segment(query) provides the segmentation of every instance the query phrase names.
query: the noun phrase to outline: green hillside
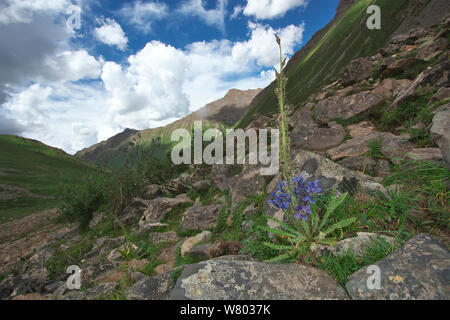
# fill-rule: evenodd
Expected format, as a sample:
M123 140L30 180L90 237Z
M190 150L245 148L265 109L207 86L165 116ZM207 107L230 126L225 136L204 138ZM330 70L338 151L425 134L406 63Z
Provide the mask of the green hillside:
M307 53L303 59L291 59L295 62L289 64L286 71L288 80L286 89L288 103L296 107L300 106L307 101L308 97L324 85L332 82L337 76L342 68L352 60L358 57L369 56L374 54L387 43L392 35L403 22L406 15L414 15L416 8L411 4L415 1L405 0L359 0L331 27L314 47ZM273 83L252 101L252 106L248 113L237 123L236 127L245 127L251 122L253 114L258 113L265 115L270 115L278 111L278 106L275 94L275 83ZM367 15L366 10L371 3L380 6L382 14L382 28L378 30L369 30L366 26Z
M94 166L69 155L62 150L50 147L40 142L11 135L0 135L0 223L14 218L18 218L37 211L55 207L56 201L55 196L60 188L61 184L75 184L86 174L95 170Z

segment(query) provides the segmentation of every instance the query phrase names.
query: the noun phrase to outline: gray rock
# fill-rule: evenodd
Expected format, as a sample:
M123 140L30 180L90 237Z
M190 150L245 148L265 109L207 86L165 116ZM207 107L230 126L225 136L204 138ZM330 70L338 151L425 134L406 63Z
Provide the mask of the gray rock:
M363 80L367 79L371 76L372 70L372 62L367 58L359 58L350 62L344 69L339 76L339 82L345 87L352 85Z
M257 195L263 193L264 185L272 179L272 176L265 176L261 175L261 166L257 165L247 165L249 164L243 166L242 172L229 179L229 184L230 192L232 199L232 210L236 209L239 202L244 201L251 195Z
M298 118L303 119L298 122L290 133L291 147L294 151L295 150L324 151L337 146L344 141L346 134L345 129L340 125L335 123L331 123L328 125L320 126L313 121L311 113L305 110L300 110L296 114L302 114Z
M150 184L145 187L144 196L145 198L152 199L158 196L160 196L164 194L165 192L164 187L159 185L154 184Z
M420 60L412 57L407 57L409 58L404 58L399 60L395 60L393 63L388 66L386 70L382 72L382 77L386 77L393 76L400 74L405 70L420 62Z
M171 209L178 205L185 204L191 202L190 198L184 197L178 197L176 198L159 198L149 201L148 206L139 222L139 228L145 228L145 226L149 224L160 223L161 221Z
M98 225L99 225L103 217L103 213L101 212L95 212L94 211L93 216L89 224L89 229L92 229Z
M314 111L316 118L323 122L327 122L333 119L349 119L359 114L372 110L378 106L383 102L384 98L380 95L379 95L367 91L348 96L343 97L335 96L331 97L318 103Z
M188 209L183 215L182 220L179 227L181 231L190 230L206 230L215 227L218 219L220 210L224 205L209 205L207 206L195 206Z
M221 258L186 266L170 295L171 300L184 300L188 299L197 300L293 300L316 299L349 299L342 287L323 270L298 264L272 264L250 261L228 260Z
M101 299L104 300L108 299L110 294L116 289L117 285L117 283L113 282L109 282L107 283L103 283L93 288L87 290L81 295L87 300L97 300Z
M170 273L165 273L153 278L149 278L147 277L138 281L131 287L126 290L125 294L126 300L167 300L171 289L173 288L173 281L172 277Z
M208 181L204 180L202 180L193 184L193 189L199 192L204 191L208 189L210 185Z
M388 243L393 246L396 244L394 238L382 235L377 235L373 233L358 232L356 237L348 238L337 242L335 246L321 245L316 245L316 256L326 256L331 253L336 256L340 256L347 253L351 249L353 254L358 257L362 256L369 247L377 241L384 241Z
M130 204L127 205L123 211L122 215L119 218L122 223L126 225L133 225L139 221L144 213L147 209L149 205L149 201L148 201L137 197L132 200Z
M430 236L425 234L421 234L406 242L404 246L385 258L373 264L381 269L381 284L380 289L374 289L370 290L367 285L367 281L370 274L367 273L367 266L349 276L348 281L346 284L347 291L353 299L375 299L398 300L434 300L439 299L448 300L450 297L450 254L444 245Z
M0 282L0 299L4 300L5 299L13 298L14 296L30 294L31 293L36 293L41 294L44 290L45 285L46 287L46 280L48 276L48 272L45 268L41 268L25 274L19 275L15 277L8 278Z
M176 232L172 231L171 232L159 233L150 233L149 235L149 239L153 244L157 245L163 243L173 242L177 242L179 239L179 238Z
M359 171L364 172L374 172L377 164L377 161L376 161L370 157L363 156L360 156L356 157L351 157L338 161L338 165L339 164L351 170Z
M435 67L427 69L417 76L415 80L405 89L397 96L393 103L389 106L388 111L394 109L400 104L416 94L417 89L429 85L441 87L448 87L450 83L450 80L448 76L448 71L450 68L450 62L443 62Z
M439 161L443 160L442 152L441 152L439 148L416 148L411 151L407 153L407 157L418 161Z
M433 123L431 129L431 134L433 139L439 147L446 162L450 165L450 111L443 111L436 114L433 119Z

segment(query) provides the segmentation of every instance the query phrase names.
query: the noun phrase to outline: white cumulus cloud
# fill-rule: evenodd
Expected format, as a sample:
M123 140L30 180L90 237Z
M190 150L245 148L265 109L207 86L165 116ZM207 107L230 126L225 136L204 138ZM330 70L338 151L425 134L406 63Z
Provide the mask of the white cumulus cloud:
M221 31L225 31L225 17L227 12L226 8L229 0L217 0L217 4L215 9L205 9L204 2L203 0L190 0L182 4L182 5L178 10L181 14L186 15L195 16L203 20L207 25L211 26L215 26L221 30Z
M108 18L102 22L100 27L95 28L94 34L97 39L101 42L108 45L112 46L116 46L119 50L125 50L127 46L128 40L124 32L119 24L113 19Z
M120 10L120 14L127 19L129 23L133 25L142 31L147 33L151 31L151 27L153 22L161 19L168 15L168 8L165 3L157 2L143 2L139 0L132 3L128 3Z
M248 16L252 16L258 19L271 19L283 17L289 10L299 7L306 7L309 0L247 0L247 4L243 10L244 15Z

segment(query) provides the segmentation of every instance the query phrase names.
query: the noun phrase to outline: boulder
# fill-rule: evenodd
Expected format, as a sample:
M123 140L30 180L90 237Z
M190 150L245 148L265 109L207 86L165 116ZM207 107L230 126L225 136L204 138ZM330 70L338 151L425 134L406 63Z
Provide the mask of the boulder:
M370 157L362 156L358 156L356 157L351 157L338 161L338 165L339 164L348 169L363 172L374 172L377 164L377 163L378 162Z
M375 130L375 126L369 121L364 121L359 123L347 126L349 133L352 138L356 138L362 136L364 136Z
M103 217L103 213L101 212L95 212L94 211L93 216L89 224L89 229L93 229L94 228L98 225L99 225Z
M141 218L144 213L148 208L149 204L149 202L138 197L136 197L126 206L122 213L122 214L119 219L123 224L128 225L132 225L138 222Z
M443 160L443 156L441 150L438 148L414 148L414 149L407 153L406 156L411 159L419 161L441 161Z
M337 160L346 157L356 157L364 154L368 152L369 148L368 144L372 141L379 139L383 139L391 137L395 137L393 134L389 133L375 131L371 131L364 135L357 136L357 137L346 141L338 147L331 149L327 151L327 155L329 155L332 160Z
M432 98L432 102L442 101L443 100L450 99L450 88L446 87L442 87L444 88L441 88L434 94Z
M409 58L405 58L398 60L397 60L391 64L382 72L381 76L384 77L395 76L400 74L404 71L413 66L421 61L421 60L411 57L407 57Z
M405 89L401 92L399 94L394 101L389 107L388 110L390 110L396 107L400 104L416 94L417 89L430 85L440 87L448 87L450 83L449 76L450 62L446 61L434 67L427 69L417 76L415 80Z
M341 256L346 254L350 249L356 257L363 256L365 252L371 245L376 244L377 241L383 241L387 243L393 247L395 246L395 239L387 236L364 232L358 232L356 237L348 238L337 242L335 246L321 245L316 245L316 256L327 256L332 253L335 256Z
M12 298L18 295L25 295L34 293L42 294L47 283L48 271L44 268L40 268L42 269L37 269L30 272L3 280L0 284L0 299L4 300Z
M196 245L202 242L206 242L211 241L212 237L212 233L209 231L204 231L194 236L189 238L184 241L181 247L181 256L183 257Z
M342 86L346 87L354 84L363 80L368 79L371 75L373 69L372 66L372 62L367 58L357 58L349 63L344 69L339 76L339 82Z
M144 213L139 222L139 227L144 229L147 224L160 223L164 218L169 211L176 206L183 204L190 203L191 201L190 199L182 197L178 197L176 198L159 198L152 200L148 202L148 206Z
M135 283L132 287L128 288L125 292L125 298L128 300L167 300L171 289L173 288L173 282L172 277L170 273L165 273L153 278L147 277Z
M215 227L218 219L220 210L224 205L208 205L206 206L195 206L190 208L185 212L183 213L182 220L179 227L181 231L190 230L203 230L210 229Z
M331 123L321 126L315 123L310 112L305 110L300 110L292 117L299 120L295 125L293 130L290 133L291 145L293 150L324 151L337 146L344 141L346 134L345 129L340 125L335 123Z
M165 188L168 192L169 191L174 194L178 194L186 192L190 189L188 187L183 180L183 177L179 177L179 178L174 179L167 182L165 186Z
M371 273L366 266L348 277L348 281L345 286L352 299L405 300L448 300L450 296L450 256L449 252L444 245L429 235L421 234L406 242L403 247L397 250L383 259L374 263L381 272L381 278L380 289L369 289L367 284Z
M210 183L206 180L202 180L197 182L192 185L193 189L197 191L198 192L206 191L210 187Z
M273 264L249 261L233 260L221 258L186 266L183 271L170 295L170 300L295 300L302 300L309 299L313 300L348 299L347 295L342 287L330 276L323 270L299 264Z
M171 232L159 233L150 233L149 235L149 239L153 244L157 245L163 243L176 242L180 239L179 238L176 232L172 231Z
M189 249L189 254L194 257L204 259L208 259L225 256L232 255L238 255L242 247L241 243L237 241L220 241L213 244L202 244L195 246L190 250Z
M229 183L230 193L232 200L232 210L236 209L239 202L246 200L250 195L257 195L262 193L264 188L265 183L272 179L272 176L265 176L261 175L261 166L257 165L249 165L247 164L243 166L242 172L229 179Z
M446 111L438 112L433 118L431 130L431 134L434 141L439 147L444 158L446 162L450 165L450 111Z
M164 194L165 192L164 187L159 185L154 184L150 184L146 186L144 190L144 197L148 199L152 199L158 196L160 196Z
M390 158L404 158L407 153L415 148L415 144L410 141L410 135L406 134L400 136L390 135L384 135L381 146L381 152L385 157Z
M383 96L372 93L368 91L364 91L356 94L344 97L334 96L319 102L314 111L316 118L322 122L327 122L333 119L349 119L362 113L370 111L379 106L384 100Z

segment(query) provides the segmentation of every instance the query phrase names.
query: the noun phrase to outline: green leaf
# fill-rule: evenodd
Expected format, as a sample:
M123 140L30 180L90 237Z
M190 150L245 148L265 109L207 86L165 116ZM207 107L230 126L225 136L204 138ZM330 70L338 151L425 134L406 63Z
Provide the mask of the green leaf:
M333 225L323 232L324 235L327 235L331 233L335 230L337 229L341 229L355 222L356 220L356 218L350 218L341 221Z
M283 236L290 238L294 238L297 236L290 233L277 229L274 229L264 226L259 227L263 230L268 232L271 233Z
M268 263L278 262L282 260L285 260L290 258L290 255L286 253L287 254L283 254L274 258L264 261Z
M325 214L320 224L319 229L320 230L324 227L330 216L335 210L338 206L342 204L346 198L348 194L349 193L346 193L344 194L338 198L337 199L335 195L333 195L331 199L327 205L327 209Z
M294 237L297 235L300 235L300 233L296 230L290 226L283 222L279 219L275 217L267 216L267 218L277 223L286 230L296 235Z
M283 245L279 245L268 242L264 242L263 245L269 248L281 251L288 251L293 249L293 247L291 246Z

